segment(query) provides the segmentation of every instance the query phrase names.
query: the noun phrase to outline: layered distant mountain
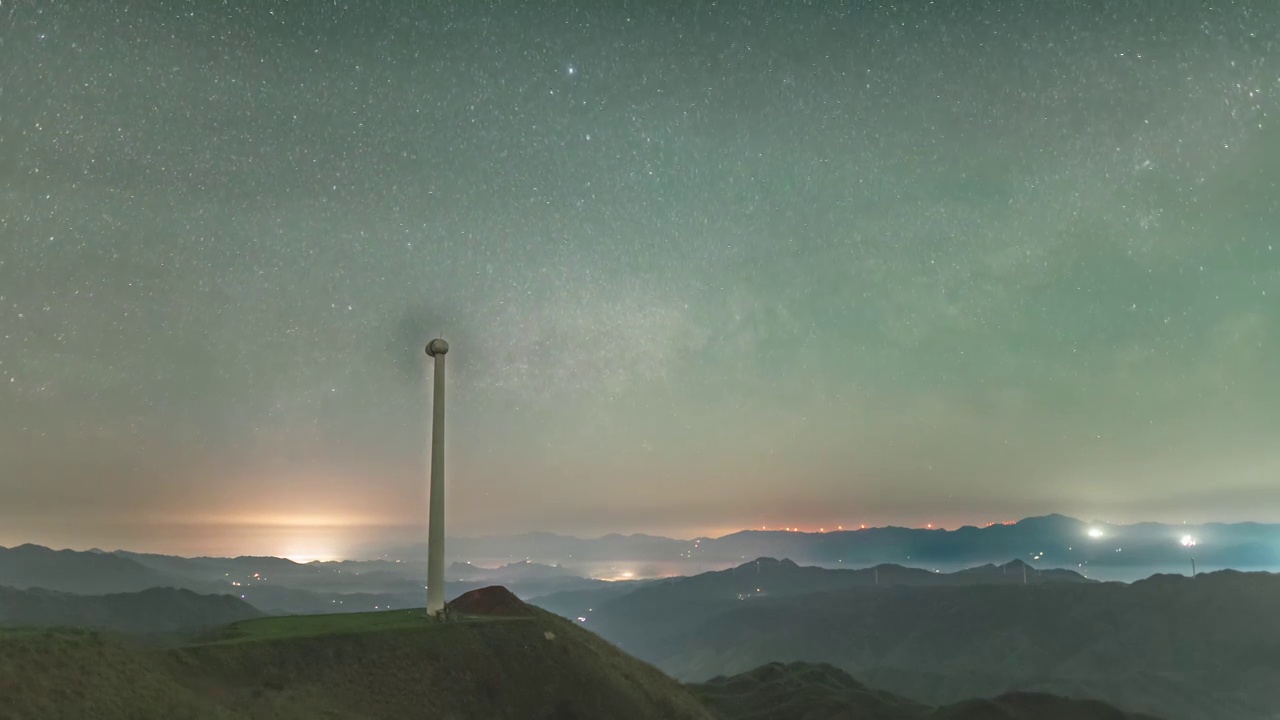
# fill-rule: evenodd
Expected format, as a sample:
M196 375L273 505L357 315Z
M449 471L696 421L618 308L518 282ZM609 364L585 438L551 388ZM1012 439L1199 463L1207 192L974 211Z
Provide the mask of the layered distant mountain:
M1037 567L1019 560L946 572L886 564L864 569L822 568L763 557L726 570L678 578L607 583L575 577L565 568L523 561L497 567L453 566L448 598L493 583L493 577L513 577L517 587L563 589L543 595L539 603L683 680L747 672L778 661L826 662L874 687L911 700L865 689L835 675L823 681L837 690L832 718L852 716L839 703L875 697L898 710L914 707L932 717L1052 717L1064 707L1080 714L1086 706L1044 696L1098 697L1117 706L1151 711L1174 720L1261 720L1280 703L1280 621L1273 619L1269 599L1280 595L1280 580L1271 575L1222 572L1191 578L1160 576L1132 585L1096 582L1075 571ZM119 552L77 552L27 546L0 550L0 578L26 589L0 590L0 625L74 625L140 633L183 632L257 614L340 613L422 607L421 564L391 560L301 564L278 558L187 558ZM748 692L747 706L768 707L758 692L776 693L795 683L791 679ZM730 679L717 692L738 695L744 681ZM955 705L975 696L995 699ZM130 594L97 592L124 587ZM347 620L319 621L345 627ZM365 593L364 588L403 590Z
M259 611L238 598L229 596L200 595L190 591L170 588L153 588L141 592L98 595L77 595L42 589L21 590L0 586L0 626L43 627L80 627L129 633L183 633L261 616Z
M97 594L139 591L149 588L175 585L170 577L143 566L128 558L92 551L53 550L37 545L28 544L12 548L0 548L0 585L21 589L35 587L74 593Z
M587 540L541 532L514 536L449 539L448 556L459 561L500 558L573 566L577 564L599 562L661 563L663 567L687 567L675 574L689 574L717 567L728 567L759 556L786 557L805 564L862 567L888 563L947 571L1019 558L1040 566L1105 572L1109 579L1136 579L1155 572L1189 572L1192 556L1202 569L1243 569L1280 570L1280 525L1251 523L1187 525L1148 523L1128 525L1081 521L1058 514L981 527L968 526L953 530L893 527L797 532L778 530L747 530L717 538L681 540L644 535L611 535ZM425 557L425 545L386 549L385 558L406 560ZM1195 540L1194 546L1184 545L1184 539Z
M994 698L968 701L936 709L884 692L873 690L832 665L799 662L790 664L772 663L732 677L720 676L705 683L688 686L693 693L724 720L887 720L1156 720L1153 716L1126 713L1099 701L1073 699L1041 693L1008 693Z
M670 579L649 579L612 582L601 588L553 593L532 599L531 602L558 615L572 619L589 616L595 606L628 595L643 586L670 581Z
M935 706L1019 690L1098 698L1116 705L1179 720L1272 720L1280 701L1280 615L1274 611L1275 598L1280 597L1280 575L1221 571L1196 577L1158 576L1132 584L1084 582L1069 576L1032 582L970 582L976 573L939 574L938 583L898 582L870 586L837 576L844 589L821 583L825 572L780 561L760 564L759 593L742 592L742 580L755 574L753 562L731 571L649 585L594 604L588 614L574 607L565 614L585 616L584 624L627 651L686 681L744 672L773 661L828 662L871 686ZM991 567L975 575L994 577Z
M801 566L791 560L763 557L727 570L653 581L641 586L612 586L593 591L553 594L533 599L537 605L570 618L587 617L594 629L608 628L615 618L622 624L652 623L661 626L661 633L679 634L720 612L738 607L741 602L861 588L904 586L985 585L1009 585L1093 582L1074 572L1060 569L1042 571L1017 560L999 566L988 565L952 573L935 572L895 565L884 565L858 570Z
M0 548L0 584L18 589L37 588L84 595L139 592L152 588L179 588L205 595L232 595L269 614L303 614L370 611L422 606L425 599L426 562L356 561L299 563L276 557L193 558L126 552L54 550L32 544L13 548ZM451 599L472 589L501 583L524 599L555 593L608 587L607 582L579 577L563 568L520 562L493 569L463 564L447 578L446 598Z

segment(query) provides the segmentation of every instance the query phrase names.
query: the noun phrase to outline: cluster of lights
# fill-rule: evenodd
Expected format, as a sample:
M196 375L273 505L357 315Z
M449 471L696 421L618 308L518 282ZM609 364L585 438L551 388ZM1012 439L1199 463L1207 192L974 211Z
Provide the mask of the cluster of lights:
M246 587L253 584L247 580L245 582L235 581L231 581L231 585L234 587ZM260 575L260 573L253 573L252 579L262 581L266 581L266 578ZM229 577L229 573L225 573L223 577Z
M783 527L778 530L788 532L807 532L798 526L793 527ZM826 527L820 527L816 529L818 533L823 533L827 532ZM843 525L838 525L836 529L838 531L844 531ZM761 526L760 530L764 531L768 530L768 526ZM865 529L868 527L864 524L862 524L860 529Z
M1181 546L1189 548L1194 547L1198 544L1197 538L1189 534L1184 534L1178 539ZM1101 528L1095 527L1088 528L1087 535L1093 539L1100 539L1105 537L1105 533ZM1115 552L1120 552L1121 548L1117 548Z
M983 527L1004 526L1012 526L1017 524L1016 520L986 522ZM787 532L807 532L799 527L784 527L778 529ZM935 529L934 523L926 523L925 529ZM827 531L825 527L820 527L816 529L818 533L824 533ZM867 529L867 524L859 524L859 529ZM841 531L845 529L843 525L838 525L836 530ZM764 531L768 530L768 526L760 526L760 530ZM940 527L938 529L945 529Z
M983 527L992 527L997 525L1008 526L1016 525L1018 521L1012 520L1005 520L1003 521L987 522ZM799 526L786 526L778 529L785 532L807 532ZM935 529L934 523L926 523L925 529ZM827 531L825 527L819 527L815 532L824 533ZM767 525L762 525L759 530L766 531L769 529ZM836 530L841 531L845 529L843 525L838 525ZM860 529L867 529L867 524L859 524Z

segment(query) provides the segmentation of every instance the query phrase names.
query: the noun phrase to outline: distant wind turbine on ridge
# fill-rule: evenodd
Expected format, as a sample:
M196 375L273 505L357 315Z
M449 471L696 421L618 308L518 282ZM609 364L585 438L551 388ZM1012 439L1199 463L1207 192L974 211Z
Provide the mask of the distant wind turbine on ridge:
M427 355L434 359L434 377L429 499L427 602L426 612L429 617L443 618L445 609L444 552L444 436L445 388L445 356L449 348L448 343L439 337L428 342L425 350Z

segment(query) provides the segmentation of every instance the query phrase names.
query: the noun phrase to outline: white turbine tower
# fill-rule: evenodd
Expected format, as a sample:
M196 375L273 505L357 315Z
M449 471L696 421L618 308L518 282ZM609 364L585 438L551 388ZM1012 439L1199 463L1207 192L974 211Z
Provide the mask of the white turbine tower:
M434 359L434 379L430 479L428 542L427 616L443 618L445 607L444 566L444 431L445 391L445 356L449 347L445 340L436 337L426 345L426 354Z

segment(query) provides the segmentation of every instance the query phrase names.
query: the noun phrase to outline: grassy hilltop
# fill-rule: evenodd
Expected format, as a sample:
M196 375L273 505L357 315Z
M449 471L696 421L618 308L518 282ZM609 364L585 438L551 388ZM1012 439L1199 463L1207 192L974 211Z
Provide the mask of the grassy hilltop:
M680 684L569 622L511 598L513 615L462 615L457 622L437 624L412 611L257 619L231 624L197 644L165 649L146 648L92 631L0 631L0 718L19 720L54 718L350 718L509 718L516 719L659 718L707 720L711 715Z

